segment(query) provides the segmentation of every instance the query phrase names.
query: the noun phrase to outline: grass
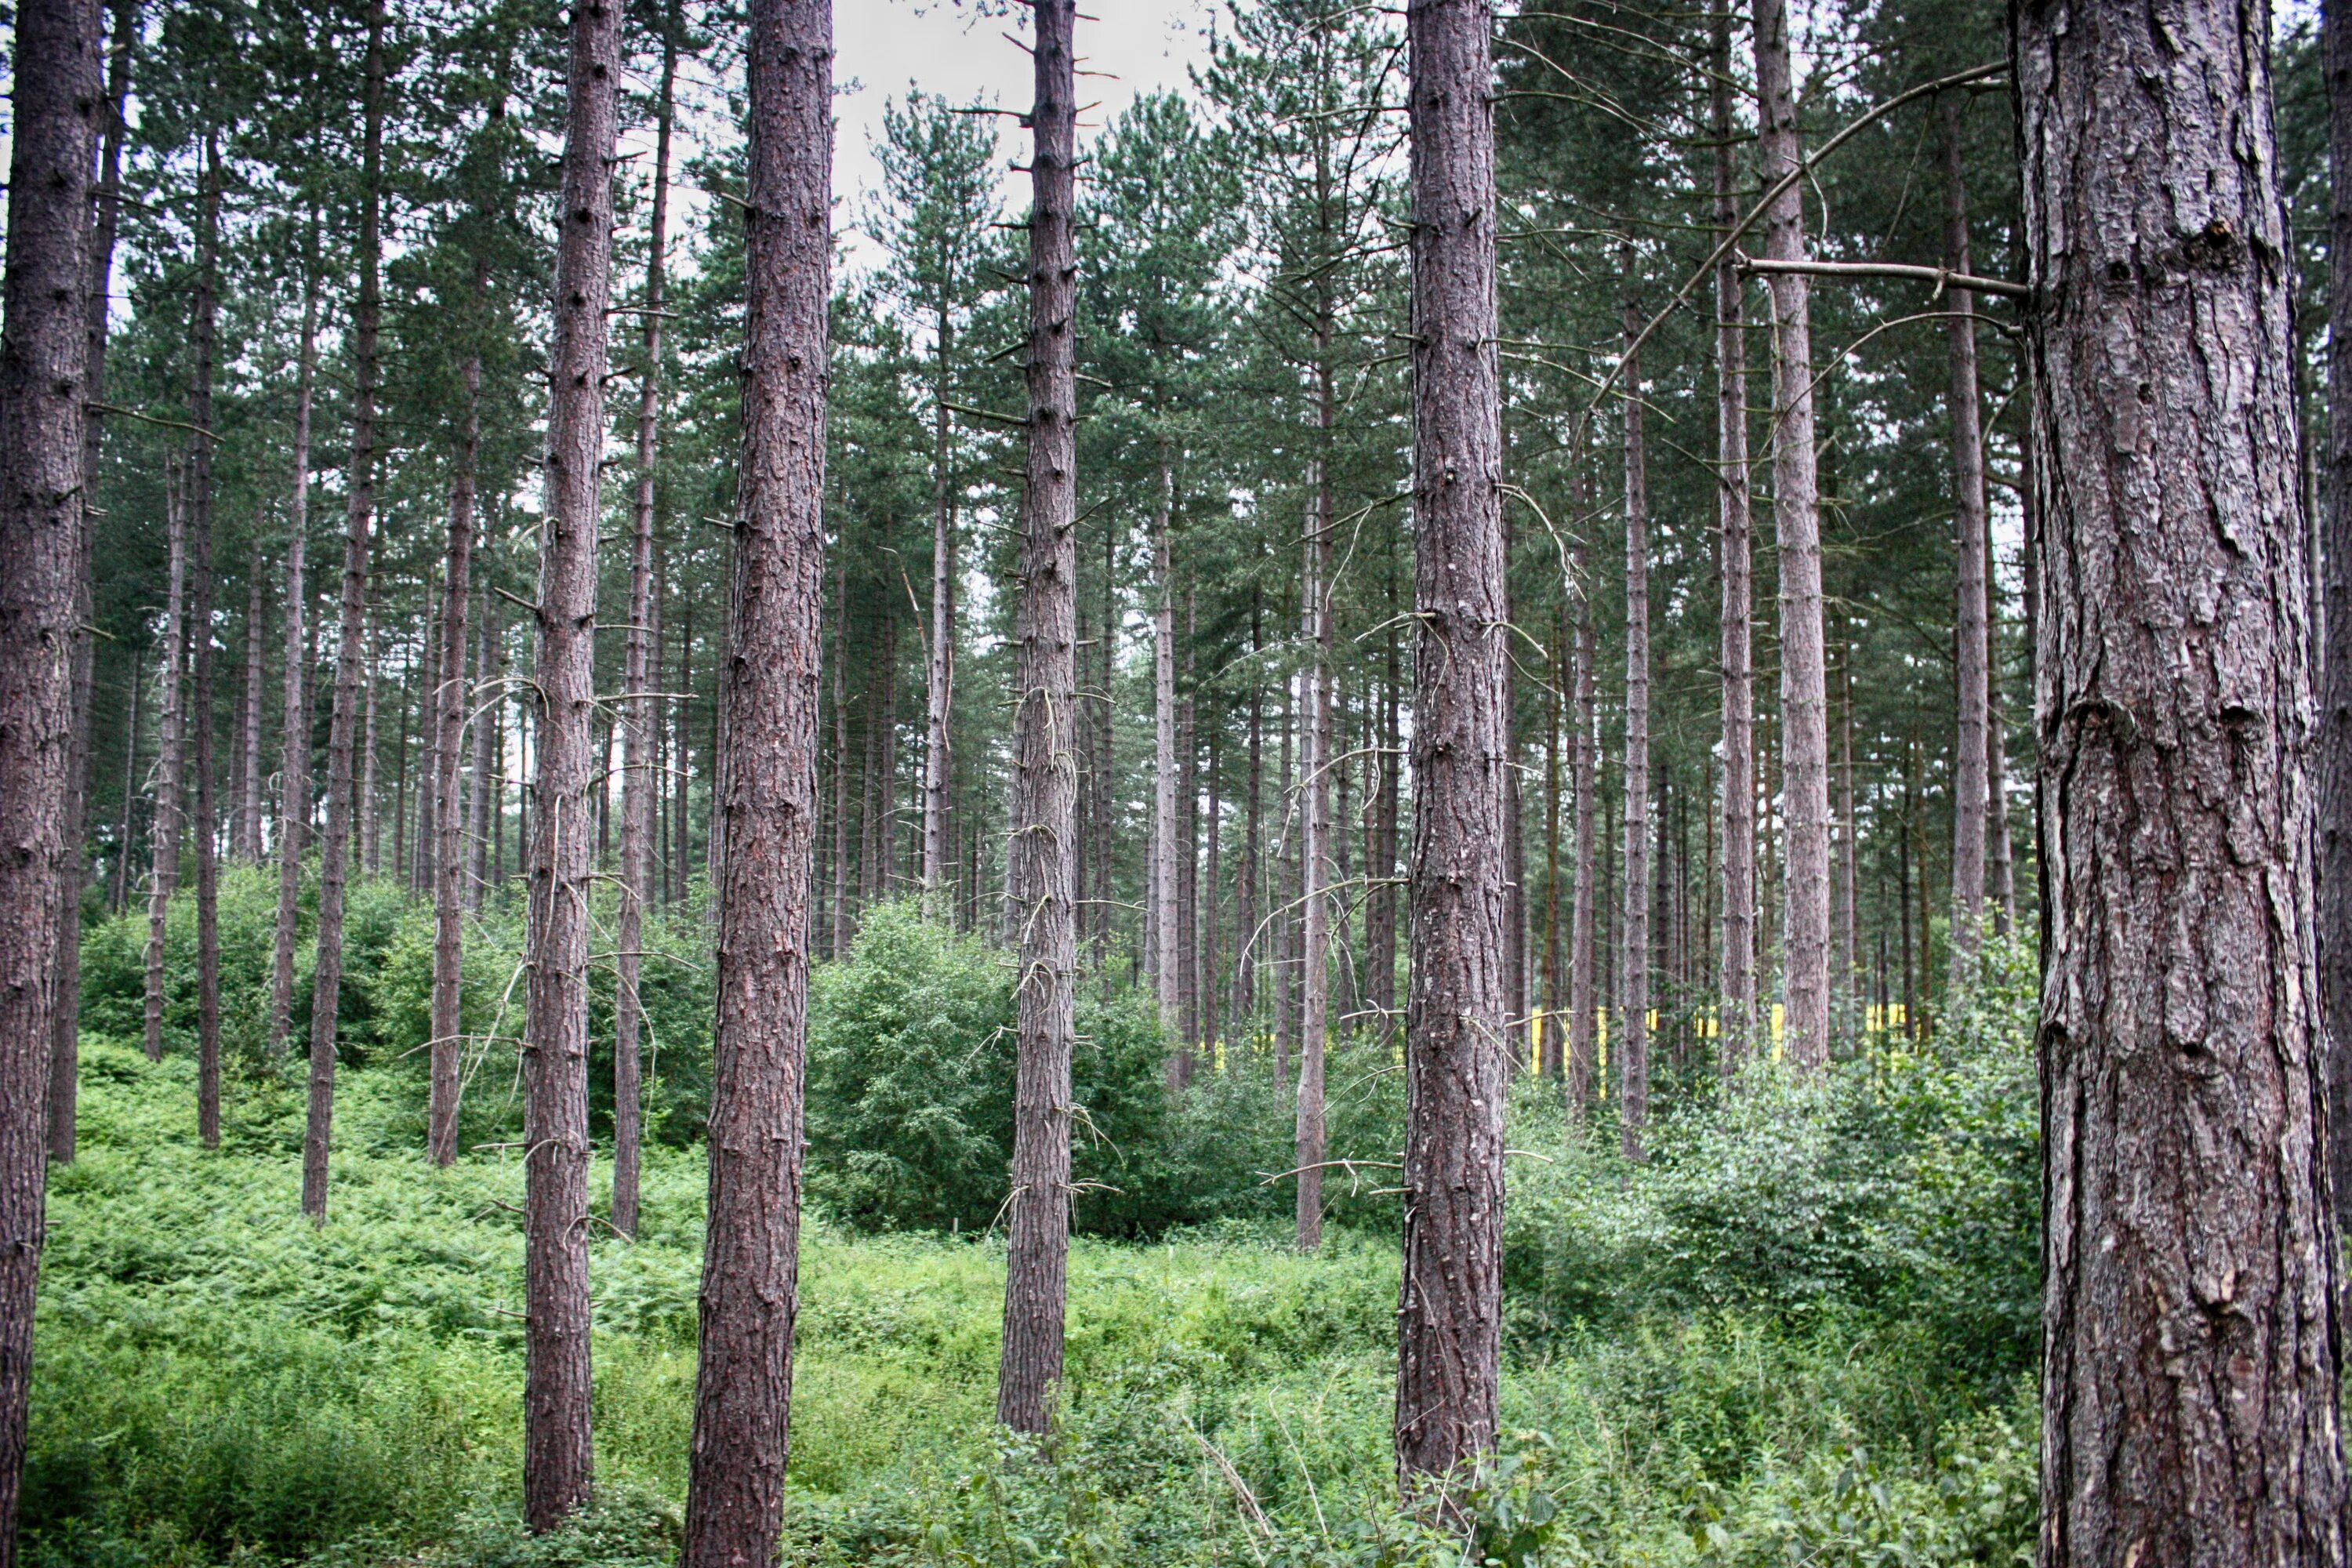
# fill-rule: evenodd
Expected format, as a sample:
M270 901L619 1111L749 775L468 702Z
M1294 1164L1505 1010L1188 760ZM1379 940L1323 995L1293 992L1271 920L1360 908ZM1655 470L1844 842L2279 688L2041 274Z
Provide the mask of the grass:
M477 1152L446 1173L423 1161L411 1079L387 1067L345 1074L339 1095L331 1223L318 1230L299 1219L299 1101L291 1079L237 1084L219 1153L194 1146L193 1068L101 1038L85 1044L83 1158L55 1173L40 1309L26 1510L30 1563L666 1563L676 1548L690 1418L703 1169L698 1152L648 1150L641 1239L593 1244L599 1509L562 1537L533 1542L518 1529L522 1174L512 1150ZM1245 1225L1141 1243L1074 1243L1065 1419L1047 1445L1023 1449L992 1426L1003 1248L992 1238L851 1235L815 1219L805 1239L794 1392L789 1561L814 1563L1435 1563L1462 1558L1395 1510L1389 1444L1397 1269L1393 1237L1340 1231L1311 1259ZM1540 1332L1515 1333L1505 1393L1506 1459L1479 1500L1486 1548L1506 1563L1744 1564L2025 1562L2032 1522L2032 1409L2020 1396L1958 1403L1916 1373L1930 1347L1883 1319L1707 1309L1596 1327L1542 1315Z

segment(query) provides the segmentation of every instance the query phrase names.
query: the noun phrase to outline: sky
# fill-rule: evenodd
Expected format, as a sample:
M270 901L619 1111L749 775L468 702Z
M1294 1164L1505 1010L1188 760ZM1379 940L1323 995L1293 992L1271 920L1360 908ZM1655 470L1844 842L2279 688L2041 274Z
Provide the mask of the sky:
M955 104L1024 108L1033 96L1030 56L1005 37L1025 35L1025 17L976 15L976 7L943 0L844 0L835 8L836 102L835 182L845 227L857 222L880 178L873 146L881 134L884 105L916 85ZM1208 29L1217 11L1207 0L1080 0L1078 70L1080 92L1082 143L1142 92L1186 86L1189 69L1204 59ZM861 235L843 235L852 267L871 264L873 249ZM1008 154L1020 145L1015 122L1006 119L1000 127Z

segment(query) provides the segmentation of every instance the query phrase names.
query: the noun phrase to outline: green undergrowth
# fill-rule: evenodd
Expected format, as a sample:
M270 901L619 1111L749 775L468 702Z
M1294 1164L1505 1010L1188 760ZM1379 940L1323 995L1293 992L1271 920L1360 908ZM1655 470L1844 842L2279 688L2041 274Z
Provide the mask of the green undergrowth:
M992 1426L1003 1248L989 1223L1002 1171L1004 978L995 954L899 911L876 915L847 963L824 966L813 991L810 1188L796 1356L787 1561L813 1564L1620 1564L1782 1568L2026 1562L2033 1526L2034 1131L2030 969L2010 951L1927 1045L1878 1040L1809 1084L1760 1068L1726 1101L1703 1058L1662 1054L1661 1079L1685 1076L1641 1167L1619 1160L1613 1127L1576 1128L1546 1086L1523 1080L1512 1095L1500 1457L1469 1492L1473 1555L1397 1509L1391 1446L1398 1269L1394 1199L1333 1180L1333 1226L1313 1258L1287 1246L1287 1106L1245 1059L1163 1103L1150 1020L1111 997L1089 1004L1078 1084L1091 1129L1081 1168L1096 1183L1071 1253L1067 1382L1055 1436L1024 1447ZM44 1567L669 1563L678 1544L690 1422L704 1172L690 1114L706 1050L686 994L668 1001L664 1135L647 1147L641 1237L593 1236L598 1502L569 1530L535 1540L520 1528L522 1196L511 1057L486 1056L468 1087L467 1153L446 1172L425 1163L414 910L385 903L360 923L355 1049L339 1080L330 1223L299 1217L301 1064L268 1060L256 1025L258 916L243 902L222 1150L196 1147L193 1066L176 1012L161 1064L138 1052L128 921L94 931L79 1162L53 1171L25 1505L27 1563ZM1402 1129L1391 1046L1355 1039L1334 1050L1333 1153L1393 1160ZM489 956L479 1027L493 1028L505 960Z

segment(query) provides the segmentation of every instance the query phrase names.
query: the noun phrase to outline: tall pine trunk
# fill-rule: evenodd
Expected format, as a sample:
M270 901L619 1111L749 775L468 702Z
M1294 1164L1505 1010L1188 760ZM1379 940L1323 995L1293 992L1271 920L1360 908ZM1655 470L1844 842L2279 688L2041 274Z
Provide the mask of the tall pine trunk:
M2040 1040L2045 1199L2041 1560L2044 1565L2344 1563L2336 1236L2329 1205L2322 1027L2315 1014L2305 574L2295 480L2290 243L2277 184L2267 11L2195 0L2163 11L2031 0L2012 18L2035 391L2047 665L2039 682L2044 950Z
M2318 950L2322 1008L2329 1032L2330 1153L2339 1234L2352 1222L2352 0L2322 0L2324 67L2328 105L2330 190L2326 448L2322 468L2324 502L2322 689L2316 741ZM2038 627L2033 599L2027 603L2029 647Z
M1336 407L1319 332L1317 447L1310 481L1311 509L1305 543L1302 641L1307 661L1300 678L1307 710L1302 740L1299 815L1303 886L1300 1051L1295 1112L1295 1242L1302 1253L1319 1247L1322 1231L1322 1163L1325 1157L1325 1072L1328 1033L1330 916L1328 888L1330 837L1331 699L1329 678L1330 539L1335 520L1329 470L1330 433Z
M824 521L833 43L830 0L757 0L751 8L744 432L729 656L720 678L726 756L716 768L725 849L719 865L718 1008L709 1147L709 1198L684 1557L686 1568L771 1563L777 1559L787 1457L802 1181L803 1097L823 637Z
M91 574L99 464L110 282L121 207L121 160L125 130L124 112L139 24L137 0L113 0L108 39L106 98L84 304L87 337L80 509L76 534L73 581L76 628L88 628L94 620ZM70 692L72 717L63 837L66 858L58 890L58 920L48 1112L50 1159L58 1164L72 1163L77 1140L81 928L85 844L90 816L95 736L93 703L96 640L89 629L76 630ZM120 839L120 853L128 855L128 832Z
M1621 265L1627 291L1622 310L1625 347L1622 373L1623 420L1626 665L1624 720L1623 902L1619 934L1623 1032L1620 1047L1619 1093L1622 1153L1632 1162L1643 1159L1649 1076L1652 908L1651 868L1650 649L1647 555L1646 453L1643 391L1637 345L1643 318L1634 294L1633 251L1629 241L1621 247Z
M1017 1431L1041 1433L1048 1426L1062 1376L1070 1194L1075 945L1073 868L1076 527L1075 354L1075 0L1035 0L1034 6L1033 204L1029 220L1028 443L1021 527L1013 801L1007 899L1019 935L1017 1072L1007 1278L996 1418Z
M638 1225L642 1130L641 997L643 907L647 889L647 854L653 807L649 669L658 427L660 413L669 176L680 18L674 0L664 14L656 114L656 132L644 309L643 353L636 428L636 481L632 515L629 610L620 720L624 733L614 1088L614 1159L611 1224L617 1232L634 1238Z
M1496 247L1490 6L1486 0L1413 0L1408 10L1414 523L1416 528L1415 806L1407 1038L1408 1118L1402 1177L1404 1226L1395 1437L1401 1486L1410 1496L1449 1486L1493 1447L1498 1412L1505 1060L1503 778L1507 734L1500 413L1496 350Z
M1748 432L1748 371L1743 285L1732 258L1726 257L1716 271L1717 398L1717 488L1719 536L1722 793L1722 948L1718 988L1718 1067L1726 1078L1736 1075L1754 1047L1757 1019L1755 770L1751 507ZM1711 14L1713 76L1711 92L1716 222L1727 232L1739 221L1731 63L1729 0L1717 0Z
M44 1237L48 1084L58 1008L73 1005L56 992L59 900L72 775L73 675L84 507L91 173L101 100L96 7L92 0L26 0L15 9L5 279L0 327L0 839L9 849L0 859L0 1233L10 1239L0 1250L0 1568L15 1568L31 1369L35 1296Z
M1597 641L1591 600L1591 579L1589 544L1580 530L1571 545L1569 592L1573 595L1570 759L1573 801L1573 902L1570 934L1567 1106L1572 1119L1583 1120L1595 1090L1601 1005L1597 970L1600 889L1598 823ZM1582 512L1582 486L1571 479L1576 511Z
M1176 847L1179 802L1174 590L1170 536L1172 510L1172 474L1164 436L1160 444L1152 529L1154 667L1154 800L1150 881L1151 937L1150 962L1159 1016L1163 1030L1176 1031L1180 1016L1179 910Z
M370 0L364 67L363 141L358 292L351 331L355 374L347 523L341 595L336 680L329 732L326 817L321 841L302 1194L303 1212L320 1224L326 1218L345 900L354 812L354 758L362 675L366 666L367 598L375 503L375 413L380 368L382 149L385 89L384 0Z
M464 1038L462 1019L464 876L461 805L461 759L470 690L466 676L466 641L477 507L482 357L478 345L469 351L460 371L463 403L453 475L443 574L437 679L432 689L434 777L430 785L435 831L432 889L436 922L431 999L428 1155L438 1165L453 1164L457 1155ZM488 277L487 259L476 257L470 296L473 331L483 331ZM621 941L625 965L635 944L625 924Z
M1979 946L1985 895L1990 642L1987 623L1990 543L1972 292L1950 287L1945 298L1949 360L1948 424L1954 483L1956 549L1956 686L1958 716L1953 786L1951 963L1956 984L1968 976ZM1947 93L1937 107L1945 193L1945 261L1952 270L1964 275L1971 271L1968 193L1962 159L1961 118L1966 100L1958 93Z
M167 598L159 698L160 726L152 816L150 828L151 861L147 939L144 953L144 1049L150 1061L162 1060L166 920L170 900L177 891L183 821L184 738L186 727L183 675L187 637L186 589L186 518L181 473L177 460L167 458L164 482L167 542Z
M951 348L950 281L941 279L934 359L933 551L927 664L926 743L924 758L921 880L927 915L933 919L948 919L948 907L941 889L946 873L950 838L948 811L951 780L950 740L954 630L955 511L951 484L950 425L947 399Z
M273 1061L282 1055L290 1028L302 858L309 837L312 731L309 661L311 645L304 627L311 614L307 575L308 504L319 285L314 215L312 242L306 255L303 310L293 432L291 489L289 510L284 664L281 707L277 910L275 915L268 1052Z
M1780 577L1782 721L1780 741L1786 858L1783 924L1785 1049L1801 1070L1826 1065L1830 1037L1830 818L1824 619L1808 279L1798 273L1773 273L1769 279L1775 340L1773 505ZM1803 153L1793 85L1787 0L1755 0L1755 46L1762 178L1769 189L1800 168ZM1765 254L1776 260L1803 261L1807 251L1801 182L1791 181L1766 210Z
M242 663L242 692L238 730L240 749L232 853L245 863L257 865L261 861L263 805L262 735L266 679L267 573L257 536L249 553L245 647Z
M588 994L595 608L614 204L611 166L617 130L620 11L601 0L577 0L570 22L565 143L562 166L547 454L535 623L535 807L529 851L528 1013L525 1039L526 1310L524 1415L524 1510L529 1528L544 1533L587 1502L592 1484L590 1301L588 1270Z
M189 408L194 425L189 475L190 569L194 576L192 658L194 810L192 824L196 862L198 942L198 1118L200 1141L205 1148L217 1148L220 1137L220 956L214 714L213 411L217 327L217 259L221 176L216 135L205 137L193 337L196 365Z

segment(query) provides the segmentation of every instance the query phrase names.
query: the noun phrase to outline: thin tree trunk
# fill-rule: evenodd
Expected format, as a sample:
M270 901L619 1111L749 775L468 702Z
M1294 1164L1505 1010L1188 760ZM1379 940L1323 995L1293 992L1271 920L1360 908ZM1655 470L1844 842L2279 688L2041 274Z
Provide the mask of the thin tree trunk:
M1563 935L1560 925L1561 840L1559 810L1563 785L1563 713L1571 665L1570 585L1563 584L1556 626L1552 679L1547 702L1545 812L1545 858L1546 876L1543 986L1546 1015L1538 1022L1540 1075L1547 1083L1560 1084L1564 1078L1563 989Z
M196 859L198 944L198 1124L202 1146L217 1149L220 1138L220 953L215 751L213 629L213 410L217 326L217 260L221 177L216 133L206 133L193 330L194 370L189 409L197 432L191 441L189 497L190 568L194 575L192 650L194 804L193 832Z
M1013 824L1008 899L1019 922L1018 1062L1006 1292L996 1418L1015 1430L1037 1434L1048 1428L1062 1374L1070 1194L1074 937L1072 707L1075 693L1076 478L1074 329L1076 308L1074 0L1034 0L1033 205L1029 223L1030 326L1026 376L1030 418L1022 522Z
M266 683L266 570L257 535L250 552L239 736L240 740L239 783L236 793L236 817L232 853L246 863L258 865L262 857L262 766L263 689Z
M823 638L825 416L830 255L832 20L830 0L758 0L751 9L744 446L728 659L720 668L726 757L713 767L724 851L718 863L718 1012L709 1140L709 1238L701 1286L701 1328L683 1563L688 1568L770 1563L778 1559L787 1456L802 1180L803 1099Z
M1726 1079L1736 1077L1754 1048L1757 1019L1754 681L1752 647L1752 530L1748 432L1748 378L1743 285L1732 258L1726 258L1716 272L1717 396L1717 493L1720 536L1720 640L1722 753L1722 951L1719 980L1718 1068ZM1711 86L1716 222L1727 232L1739 221L1730 47L1730 0L1717 0L1711 11L1713 75Z
M150 1061L162 1060L166 918L171 899L177 890L182 828L181 792L184 770L183 742L185 727L182 679L187 633L185 597L187 568L185 510L177 462L167 458L165 483L168 564L167 605L160 693L161 729L151 832L151 881L145 959L144 1046Z
M1422 0L1408 10L1412 266L1412 380L1416 578L1415 817L1407 1051L1408 1099L1396 1446L1401 1488L1411 1498L1452 1486L1493 1447L1498 1417L1503 1170L1505 903L1502 770L1507 739L1506 646L1495 630L1506 615L1496 335L1496 206L1490 44L1493 16L1486 0Z
M292 484L289 506L286 622L280 735L278 884L275 916L268 1050L273 1062L282 1056L290 1029L302 858L310 818L312 719L309 669L315 622L306 634L306 622L311 619L307 572L308 503L319 283L314 212L305 268L304 300L292 450Z
M537 726L532 834L529 847L528 1018L525 1039L526 1319L524 1511L533 1532L550 1531L588 1501L592 1484L590 1301L588 1270L588 1078L589 849L598 531L614 208L610 169L617 130L620 19L617 6L583 3L571 18L549 417L532 689Z
M950 308L950 279L941 279L936 331L934 403L933 544L929 646L927 649L927 724L924 763L921 884L928 915L944 919L938 890L945 875L949 837L947 816L951 780L950 734L954 625L955 515L950 469L950 426L947 398L952 324Z
M2305 784L2310 704L2291 365L2292 267L2271 114L2268 12L2198 2L2157 14L2123 6L2022 5L2013 43L2037 403L2049 665L2041 689L2044 973L2040 1033L2045 1206L2041 1559L2045 1565L2344 1563L2337 1237L2330 1211L2323 1033L2315 1011L2312 805Z
M1634 255L1627 241L1619 249L1626 291L1622 313L1625 349L1622 373L1624 483L1626 670L1624 726L1623 857L1625 868L1619 954L1623 1028L1618 1073L1622 1154L1636 1163L1645 1158L1650 1037L1652 900L1650 853L1650 643L1648 598L1646 474L1643 388L1636 342L1643 321L1634 292Z
M1172 471L1164 437L1159 445L1152 538L1154 584L1154 799L1150 879L1154 993L1162 1028L1175 1031L1180 1016L1176 850L1178 798L1176 663L1174 621L1174 589L1169 538L1172 509Z
M384 0L370 0L367 26L359 292L352 325L355 374L346 536L341 596L337 674L329 736L329 776L326 823L321 843L304 1160L302 1211L320 1225L326 1218L346 889L354 806L352 790L362 668L366 665L367 603L376 484L374 439L381 302L382 141L385 90Z
M480 628L477 639L476 667L482 681L471 722L473 727L472 778L468 809L470 850L470 868L466 903L469 909L479 910L492 880L492 837L502 842L504 805L503 711L505 707L503 639L493 595L485 591L480 596ZM499 869L502 872L502 851Z
M57 1164L70 1163L76 1156L82 899L88 873L84 849L91 811L94 736L95 637L87 629L94 620L91 574L102 421L110 283L121 206L121 155L126 128L123 109L129 89L138 27L138 0L113 0L109 33L105 105L84 301L87 336L80 507L76 531L73 584L75 612L70 681L71 723L63 837L65 857L58 880L58 924L48 1111L50 1159ZM128 831L120 843L127 858Z
M2008 938L2017 925L2014 856L2008 812L2007 787L2006 729L2001 688L2004 665L1997 592L1989 558L1987 578L1987 626L1989 654L1987 696L1987 802L1988 893L1995 934Z
M1853 1002L1858 987L1860 960L1858 903L1859 891L1858 819L1855 806L1852 669L1853 646L1849 640L1841 657L1839 847L1837 914L1838 925L1836 993L1849 1006Z
M1368 876L1374 879L1369 892L1368 939L1370 1001L1380 1010L1381 1037L1388 1039L1396 1026L1396 955L1398 931L1399 888L1395 877L1398 858L1401 782L1403 762L1400 719L1400 698L1402 685L1397 575L1392 563L1386 575L1390 626L1386 631L1381 689L1380 783L1375 816L1375 844Z
M1220 951L1218 940L1223 802L1220 746L1222 724L1212 724L1208 733L1207 809L1203 833L1205 862L1205 906L1198 921L1199 954L1196 970L1202 993L1196 999L1196 1012L1202 1032L1198 1040L1213 1068L1217 1061L1216 1045L1218 1023L1217 993Z
M1990 655L1987 613L1989 537L1972 291L1949 287L1944 303L1949 353L1948 421L1955 488L1957 689L1958 721L1953 785L1951 961L1955 984L1966 978L1979 946L1984 907L1989 742L1987 709ZM1959 274L1971 272L1968 195L1960 145L1964 96L1949 92L1937 106L1946 202L1945 264Z
M1247 740L1247 779L1244 805L1244 837L1236 891L1236 952L1233 994L1233 1033L1236 1039L1256 1037L1257 973L1260 966L1258 889L1262 853L1263 735L1264 687L1262 680L1252 680ZM1254 588L1252 644L1253 668L1260 649Z
M1589 549L1581 530L1571 543L1572 660L1570 758L1573 800L1573 907L1570 921L1567 1104L1572 1119L1583 1120L1595 1092L1601 1003L1597 981L1597 918L1602 897L1599 889L1597 689L1597 645L1591 599L1591 579ZM1572 478L1573 503L1580 514L1583 510L1582 486Z
M846 673L849 644L845 550L835 552L835 630L833 674L834 742L833 877L831 921L831 956L836 962L846 958L850 933L849 773Z
M432 787L437 845L434 856L433 892L436 923L431 1007L428 1155L438 1165L453 1164L457 1155L465 1037L462 1018L464 879L460 832L460 758L471 691L466 678L466 637L477 503L482 355L478 346L467 355L461 373L463 405L452 486L444 567L438 679L433 689L435 775ZM476 257L471 297L473 330L483 331L489 273L485 257ZM620 943L625 977L636 942L627 924L625 896Z
M127 677L130 700L129 721L124 740L123 792L117 837L117 848L109 902L110 912L118 918L128 910L141 738L145 685L143 659L134 656ZM52 1159L58 1158L53 1145ZM75 1052L78 1058L78 1029Z
M46 1231L45 1176L56 1010L73 1005L57 992L60 899L72 795L74 669L89 496L85 495L92 169L102 103L94 0L25 0L15 8L6 268L0 333L0 842L9 848L0 858L0 1234L9 1240L0 1250L0 1568L16 1568L38 1265Z
M1303 874L1301 1038L1295 1121L1295 1242L1302 1253L1319 1247L1322 1232L1322 1163L1325 1158L1325 1076L1328 1030L1329 942L1328 844L1330 837L1331 698L1328 676L1330 539L1335 520L1328 456L1335 408L1327 360L1318 369L1318 448L1310 481L1311 505L1304 560L1302 641L1308 661L1299 679L1307 704L1301 754L1300 850Z
M1785 957L1784 1035L1787 1056L1801 1069L1815 1069L1827 1062L1829 1043L1830 827L1824 628L1808 280L1801 273L1774 273L1769 278L1776 344L1773 507L1780 576L1782 720L1780 745L1786 858L1782 944ZM1755 0L1755 46L1762 178L1769 188L1790 175L1802 163L1801 138L1792 82L1786 0ZM1807 255L1801 186L1793 181L1770 205L1766 216L1766 256L1777 260L1803 261Z
M636 430L636 482L632 516L630 595L620 721L625 737L616 971L612 1226L624 1237L636 1236L640 1202L642 1068L640 1056L643 909L646 889L647 847L653 805L648 683L658 426L661 409L661 365L669 171L672 147L680 0L671 0L663 16L660 75L656 100L656 134L645 298L643 353Z

